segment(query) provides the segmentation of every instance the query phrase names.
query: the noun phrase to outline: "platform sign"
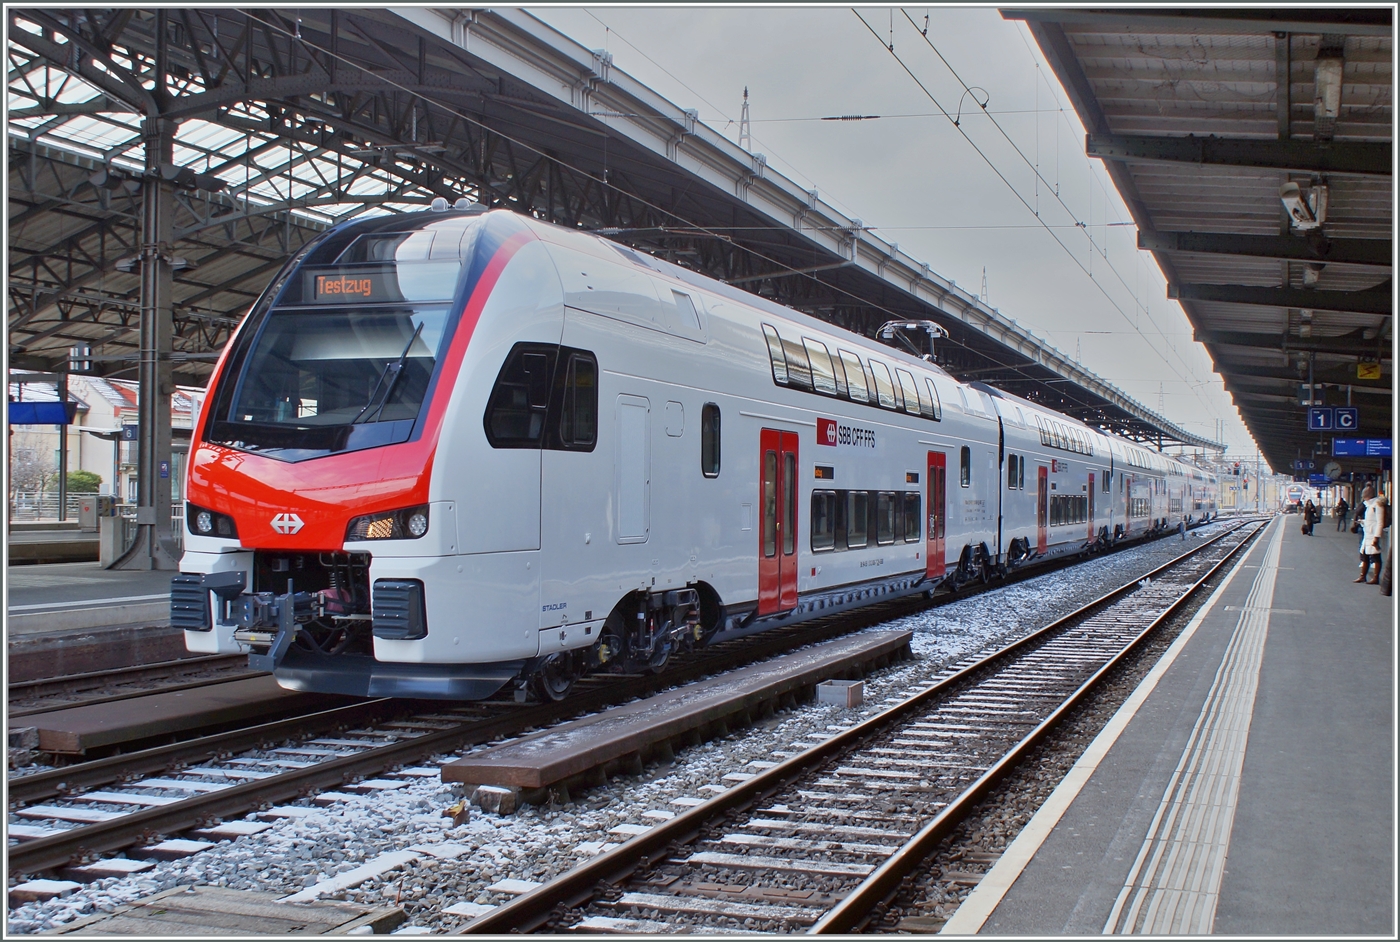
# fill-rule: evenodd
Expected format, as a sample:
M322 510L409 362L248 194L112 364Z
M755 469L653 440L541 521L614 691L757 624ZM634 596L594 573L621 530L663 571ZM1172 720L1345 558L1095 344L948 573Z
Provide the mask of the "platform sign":
M1295 459L1293 463L1293 470L1298 471L1311 471L1315 469L1315 461L1308 459Z
M1333 438L1333 457L1388 457L1392 455L1392 439L1367 439Z
M1354 407L1335 407L1334 412L1334 420L1336 431L1355 431L1358 427L1358 409Z
M1330 407L1323 407L1313 406L1308 408L1307 419L1307 430L1312 431L1327 431L1334 429L1334 409Z
M1318 474L1314 473L1309 475L1308 482L1310 486L1317 488L1325 488L1333 483L1325 474Z
M121 428L121 441L133 442L138 440L139 426L124 424Z

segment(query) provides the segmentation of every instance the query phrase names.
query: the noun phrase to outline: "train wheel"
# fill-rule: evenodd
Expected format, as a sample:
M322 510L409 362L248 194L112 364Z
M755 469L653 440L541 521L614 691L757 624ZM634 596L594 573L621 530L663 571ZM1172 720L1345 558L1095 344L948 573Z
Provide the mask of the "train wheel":
M532 679L535 691L541 700L551 702L561 701L571 690L579 675L573 652L559 652L547 656L537 670Z

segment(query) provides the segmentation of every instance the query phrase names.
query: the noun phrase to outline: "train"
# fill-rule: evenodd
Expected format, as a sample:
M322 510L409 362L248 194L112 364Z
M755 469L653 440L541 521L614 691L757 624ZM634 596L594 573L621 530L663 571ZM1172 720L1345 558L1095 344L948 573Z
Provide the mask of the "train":
M350 221L326 231L291 257L248 312L216 364L193 436L187 472L184 552L171 584L171 616L192 653L242 653L289 689L375 697L560 699L588 671L660 672L676 652L898 597L949 591L1066 554L1081 554L1213 517L1218 483L1209 472L981 383L958 382L923 352L867 338L593 234L461 201L417 212Z

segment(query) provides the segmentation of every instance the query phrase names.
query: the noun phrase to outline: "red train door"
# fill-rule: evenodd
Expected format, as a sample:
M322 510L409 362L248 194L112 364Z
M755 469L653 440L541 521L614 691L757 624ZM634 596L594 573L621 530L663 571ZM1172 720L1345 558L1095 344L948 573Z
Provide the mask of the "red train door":
M1044 466L1038 466L1037 479L1037 552L1043 554L1047 551L1048 543L1048 468Z
M1091 541L1094 539L1096 530L1095 523L1095 482L1096 478L1095 474L1091 472L1088 477L1087 494L1087 519L1088 523L1087 538Z
M946 453L929 451L927 460L928 476L928 508L926 534L926 575L931 578L944 576L946 571L945 550L946 520Z
M798 434L761 428L760 460L759 594L757 614L764 615L789 610L797 605L797 557L796 552L798 487L797 478Z

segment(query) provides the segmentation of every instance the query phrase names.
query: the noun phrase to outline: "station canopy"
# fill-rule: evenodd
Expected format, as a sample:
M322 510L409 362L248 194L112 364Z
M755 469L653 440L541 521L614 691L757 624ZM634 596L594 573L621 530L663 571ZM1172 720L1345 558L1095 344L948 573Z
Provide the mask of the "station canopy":
M1267 460L1280 473L1311 462L1319 469L1332 459L1332 438L1391 438L1393 390L1393 50L1391 8L1051 9L1002 10L1004 17L1025 20L1087 129L1087 153L1102 159L1138 227L1139 246L1152 251L1188 317ZM1308 405L1357 409L1358 426L1308 431ZM1338 458L1343 469L1377 470L1376 459Z
M132 377L137 373L142 316L143 194L155 179L173 188L169 241L153 247L174 269L168 304L175 383L202 387L233 328L285 260L330 225L357 215L422 210L435 198L469 198L604 235L871 337L888 320L934 319L949 332L938 348L939 363L960 378L983 381L1144 443L1202 448L1214 444L1153 412L829 204L613 66L607 53L586 49L521 10L308 8L241 9L192 6L185 9L8 7L9 352L12 369L63 370L75 345L97 375ZM169 157L153 161L148 140L174 134Z

